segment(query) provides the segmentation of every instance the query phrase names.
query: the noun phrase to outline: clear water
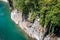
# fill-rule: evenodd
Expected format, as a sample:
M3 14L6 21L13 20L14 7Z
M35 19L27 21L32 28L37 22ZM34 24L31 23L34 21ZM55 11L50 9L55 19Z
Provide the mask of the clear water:
M20 30L19 29L15 23L11 20L10 15L11 14L9 9L8 4L7 4L4 2L0 2L0 40L27 40L24 33Z

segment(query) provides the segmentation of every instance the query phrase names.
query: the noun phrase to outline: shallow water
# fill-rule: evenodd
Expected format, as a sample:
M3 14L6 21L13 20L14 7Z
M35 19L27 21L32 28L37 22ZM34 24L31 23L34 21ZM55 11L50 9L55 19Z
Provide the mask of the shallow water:
M19 29L15 23L11 20L10 15L11 14L9 8L8 4L4 2L0 2L0 40L27 40L27 38L26 38L24 33Z

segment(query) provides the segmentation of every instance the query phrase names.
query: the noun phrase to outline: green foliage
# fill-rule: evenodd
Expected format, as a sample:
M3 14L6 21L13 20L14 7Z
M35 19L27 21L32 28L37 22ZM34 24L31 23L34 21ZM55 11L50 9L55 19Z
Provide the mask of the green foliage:
M24 5L24 0L13 0L13 4L14 8L17 8L18 10L22 10Z
M28 17L29 14L30 12L31 17L30 20L32 23L33 21L36 17L37 14L40 20L40 23L43 27L46 26L46 28L51 26L52 27L54 28L56 25L59 25L60 26L59 24L60 24L59 20L60 21L60 0L13 0L13 4L15 8L17 8L19 10L22 11L24 15ZM39 16L38 14L40 14ZM50 25L50 26L47 26ZM51 25L51 24L53 24ZM50 23L50 24L49 24Z
M33 21L36 17L36 13L35 12L31 12L30 15L31 15L30 22L34 22Z

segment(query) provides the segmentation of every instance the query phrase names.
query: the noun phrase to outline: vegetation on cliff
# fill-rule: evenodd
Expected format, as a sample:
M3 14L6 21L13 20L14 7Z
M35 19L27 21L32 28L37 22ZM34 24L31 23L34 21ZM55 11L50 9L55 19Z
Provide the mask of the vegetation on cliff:
M13 2L13 4L14 8L15 8L20 11L22 11L25 18L26 20L29 16L27 15L30 15L30 22L32 22L38 17L40 20L39 21L43 28L44 26L45 29L49 28L49 32L48 30L49 33L54 33L55 29L54 31L55 27L60 27L60 0L12 0Z

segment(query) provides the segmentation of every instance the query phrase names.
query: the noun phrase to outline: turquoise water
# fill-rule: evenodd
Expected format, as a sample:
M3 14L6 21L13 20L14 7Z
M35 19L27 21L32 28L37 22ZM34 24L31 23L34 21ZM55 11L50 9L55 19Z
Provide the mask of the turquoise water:
M24 33L20 30L19 29L15 23L11 20L10 16L11 14L9 9L8 4L4 3L5 2L0 2L0 40L27 40Z

